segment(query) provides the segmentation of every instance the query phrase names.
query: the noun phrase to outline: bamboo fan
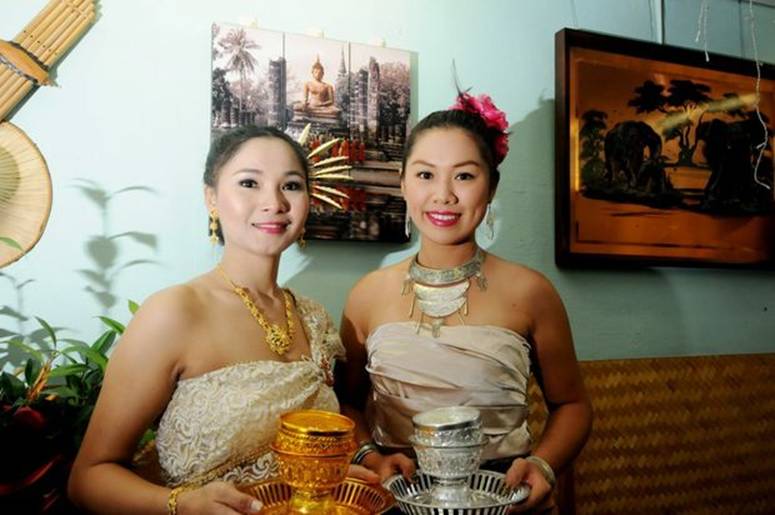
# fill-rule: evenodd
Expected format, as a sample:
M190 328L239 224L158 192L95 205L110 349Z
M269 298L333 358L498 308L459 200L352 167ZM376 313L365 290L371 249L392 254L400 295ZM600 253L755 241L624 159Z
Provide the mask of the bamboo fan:
M0 245L0 268L17 260L34 246L40 238L45 228L49 215L52 198L51 182L46 162L33 142L19 129L11 123L0 123L0 235L10 238L19 244L21 250L5 245Z
M69 49L74 45L96 18L96 0L51 0L25 28L11 41L0 40L0 121L4 120L37 86L50 84L50 70ZM0 244L0 267L16 261L38 242L46 225L51 206L51 181L45 161L35 145L20 129L9 123L0 123L0 237L13 239L22 249Z

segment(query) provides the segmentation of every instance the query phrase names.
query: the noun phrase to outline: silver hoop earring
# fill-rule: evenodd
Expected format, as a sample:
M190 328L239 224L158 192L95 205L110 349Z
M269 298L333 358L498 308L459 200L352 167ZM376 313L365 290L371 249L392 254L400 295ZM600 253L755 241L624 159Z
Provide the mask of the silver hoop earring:
M488 203L486 210L485 220L485 224L487 228L487 235L490 240L494 240L494 225L495 223L494 210L491 203Z
M407 239L411 239L412 225L411 219L407 210L405 217L405 234L407 238Z

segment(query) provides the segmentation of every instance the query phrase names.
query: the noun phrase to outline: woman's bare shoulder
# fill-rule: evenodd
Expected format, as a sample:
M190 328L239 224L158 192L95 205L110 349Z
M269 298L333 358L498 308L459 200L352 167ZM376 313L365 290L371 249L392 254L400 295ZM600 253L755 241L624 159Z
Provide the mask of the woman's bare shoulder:
M399 292L407 271L410 257L397 263L380 268L367 274L357 281L350 292L348 300L348 305L350 300L361 304L370 300L379 300L379 296L392 289Z
M349 294L345 305L342 320L343 335L347 336L347 331L354 331L359 341L364 341L372 326L374 315L381 311L380 306L384 306L386 299L391 298L391 293L400 294L408 265L408 260L404 260L398 263L381 268L365 275L354 285Z
M541 272L523 264L516 262L507 260L493 254L487 254L495 277L489 280L491 284L494 282L496 287L502 287L515 295L532 297L537 295L556 294L555 290L550 280Z
M149 296L140 306L128 325L121 342L124 347L128 346L147 347L152 346L158 348L160 344L167 347L175 342L187 341L189 336L205 320L209 293L197 279L189 282L168 287Z
M171 322L187 322L195 319L201 312L205 303L204 298L205 294L200 287L193 283L189 282L168 287L153 294L144 301L135 315L135 319L140 318L152 320L167 320Z

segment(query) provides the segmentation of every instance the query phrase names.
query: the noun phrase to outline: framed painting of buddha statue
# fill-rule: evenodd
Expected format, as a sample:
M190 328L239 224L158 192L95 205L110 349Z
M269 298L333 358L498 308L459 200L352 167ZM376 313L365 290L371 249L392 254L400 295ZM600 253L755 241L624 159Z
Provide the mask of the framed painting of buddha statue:
M214 24L212 33L211 134L215 136L231 128L250 124L275 126L296 138L309 127L306 142L309 150L336 140L327 150L327 157L343 157L340 162L350 166L348 183L329 184L342 193L333 202L313 197L305 234L308 239L391 242L407 242L404 228L406 208L400 192L399 173L403 146L410 127L411 85L411 52L228 24Z

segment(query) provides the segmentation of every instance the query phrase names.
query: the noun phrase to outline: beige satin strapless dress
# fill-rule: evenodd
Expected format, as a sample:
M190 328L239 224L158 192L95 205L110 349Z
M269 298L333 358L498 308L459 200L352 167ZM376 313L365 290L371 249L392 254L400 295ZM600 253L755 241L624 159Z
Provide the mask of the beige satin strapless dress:
M373 438L378 445L399 450L411 447L408 437L413 433L412 416L419 412L443 406L471 406L480 410L485 434L490 438L482 457L487 460L529 454L531 439L527 423L527 389L530 372L530 343L514 331L494 326L442 326L440 336L435 339L427 329L416 332L416 322L397 322L381 325L370 334L366 343L368 358L367 368L372 383L367 412Z

